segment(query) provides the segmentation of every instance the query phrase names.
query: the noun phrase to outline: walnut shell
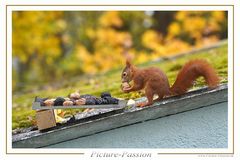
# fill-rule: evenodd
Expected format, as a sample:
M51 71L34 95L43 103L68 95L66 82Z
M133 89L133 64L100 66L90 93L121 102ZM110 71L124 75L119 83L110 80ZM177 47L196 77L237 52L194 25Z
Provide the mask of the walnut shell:
M130 84L126 82L125 82L123 83L122 84L122 88L125 89L130 87Z
M69 100L65 100L67 101L64 101L63 106L72 106L73 104L73 102Z
M44 105L47 106L53 106L54 104L55 99L48 99L44 101Z
M76 103L76 105L85 105L86 103L86 99L84 98L80 98L82 99L79 99L75 101Z
M73 93L71 93L69 97L71 98L69 99L79 99L80 98L80 94L77 92Z

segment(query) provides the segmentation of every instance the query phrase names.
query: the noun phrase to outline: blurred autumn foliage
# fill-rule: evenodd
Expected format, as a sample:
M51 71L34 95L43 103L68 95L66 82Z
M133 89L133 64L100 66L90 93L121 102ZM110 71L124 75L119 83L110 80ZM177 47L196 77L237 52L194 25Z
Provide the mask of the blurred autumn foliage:
M200 47L204 45L208 45L217 41L227 38L227 12L221 11L125 11L14 11L12 15L12 25L13 81L13 90L21 90L26 84L37 83L53 82L57 79L62 79L83 74L93 74L101 72L105 72L112 69L122 67L126 56L132 56L136 64L139 63L165 56L173 55L183 51L189 50L193 47Z

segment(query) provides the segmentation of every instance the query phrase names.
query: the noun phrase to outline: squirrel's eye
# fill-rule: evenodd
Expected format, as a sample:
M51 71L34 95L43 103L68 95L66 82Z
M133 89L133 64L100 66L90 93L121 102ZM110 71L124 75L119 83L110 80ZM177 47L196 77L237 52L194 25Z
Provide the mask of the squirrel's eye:
M123 74L124 78L127 74L125 71Z

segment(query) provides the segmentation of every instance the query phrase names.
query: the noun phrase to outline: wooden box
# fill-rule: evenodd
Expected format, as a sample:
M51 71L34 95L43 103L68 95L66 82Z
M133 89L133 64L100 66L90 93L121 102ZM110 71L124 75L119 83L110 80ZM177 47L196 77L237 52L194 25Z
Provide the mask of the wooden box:
M40 110L36 112L36 118L38 129L38 130L42 130L50 128L56 126L56 122L54 112L54 110Z

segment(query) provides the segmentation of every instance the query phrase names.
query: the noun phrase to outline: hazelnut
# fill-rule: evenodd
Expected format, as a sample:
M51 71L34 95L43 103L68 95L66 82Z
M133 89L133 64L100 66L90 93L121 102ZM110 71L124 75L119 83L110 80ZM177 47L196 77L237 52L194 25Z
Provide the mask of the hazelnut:
M48 99L44 101L44 105L47 106L53 106L54 104L55 99Z
M85 98L81 98L81 99L76 100L76 105L85 105L86 103L86 99Z
M71 93L69 97L71 98L69 99L79 99L80 98L80 94L77 92L73 93Z
M122 83L123 90L124 89L129 88L130 87L129 83L126 82Z
M72 106L73 104L73 102L69 100L65 100L67 101L64 101L63 106Z

